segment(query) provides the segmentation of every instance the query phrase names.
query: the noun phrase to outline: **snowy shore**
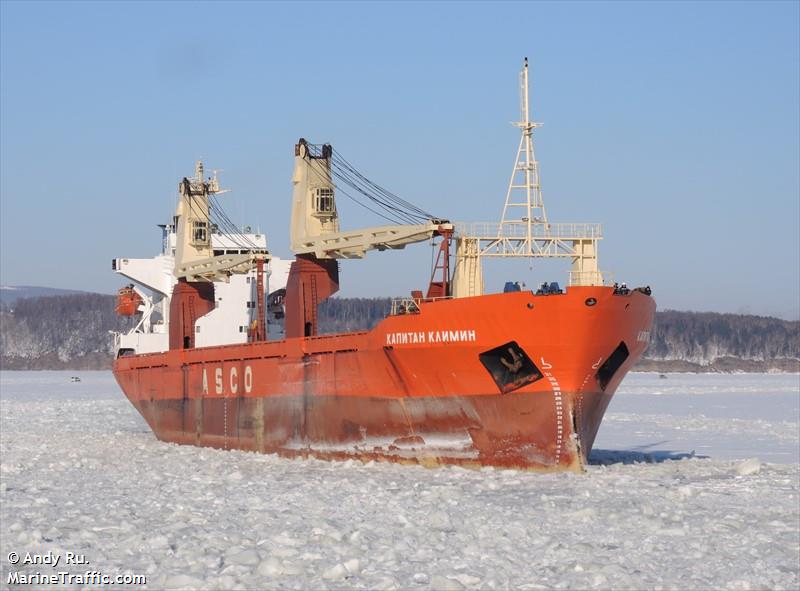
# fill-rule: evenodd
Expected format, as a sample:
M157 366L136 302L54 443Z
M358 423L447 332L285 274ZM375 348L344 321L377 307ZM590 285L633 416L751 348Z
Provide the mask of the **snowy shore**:
M800 409L800 375L630 375L614 400L596 442L593 463L584 474L533 474L499 470L429 469L395 465L289 460L249 453L218 451L159 443L119 391L109 372L2 372L0 384L0 589L10 588L8 574L65 571L147 575L147 588L228 589L796 589L800 583ZM86 555L88 566L10 565L9 552L43 554L63 556L67 551ZM70 375L80 375L82 382L70 383Z

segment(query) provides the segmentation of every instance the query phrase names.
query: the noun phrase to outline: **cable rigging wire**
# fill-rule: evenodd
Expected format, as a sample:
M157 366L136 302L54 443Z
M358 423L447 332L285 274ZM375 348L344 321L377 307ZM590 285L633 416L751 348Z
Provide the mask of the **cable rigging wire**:
M427 219L425 218L421 219L396 206L392 202L373 194L361 184L356 181L348 174L340 171L332 167L331 173L333 177L352 188L383 209L399 223L418 223Z
M210 193L209 198L209 213L207 214L195 206L194 201L194 197L190 194L187 200L191 211L196 217L207 222L209 226L215 225L220 234L230 239L234 245L242 249L262 249L256 244L240 231L238 227L232 222L223 209L214 195Z
M227 231L222 233L229 237L237 246L253 248L257 249L261 248L256 244L232 222L225 211L221 206L216 196L210 194L210 213L215 215L218 227L221 227Z
M358 198L345 191L340 184L336 189L338 193L342 193L351 200L362 207L395 224L401 224L414 223L418 220L408 218L401 212L382 201L378 199L373 199L369 193L357 185L343 180L343 184L354 189L372 201L372 204L384 210L384 214L371 207ZM311 166L311 169L319 180L325 183L331 182L328 178L319 172L318 167Z
M358 205L384 219L395 224L402 224L403 221L395 217L381 213L381 212L367 205L357 198L352 196L346 191L340 187L336 187L337 194L342 194L349 199ZM329 179L325 178L319 171L312 167L311 169L317 178L324 183L328 183Z
M330 172L331 179L323 179L316 167L311 167L319 178L325 182L335 179L341 184L336 189L358 204L379 216L395 223L406 224L416 224L428 222L439 218L382 187L370 180L361 173L338 152L331 148L332 154ZM316 144L307 144L311 155L318 158L322 153L322 145ZM368 205L361 199L352 195L343 189L341 185L345 185L367 199L373 207ZM382 213L372 208L382 209Z
M395 194L378 185L364 176L337 151L332 149L334 157L333 162L334 168L343 168L355 176L361 181L376 192L383 195L384 197L410 212L417 217L428 219L437 219L434 215L401 198Z

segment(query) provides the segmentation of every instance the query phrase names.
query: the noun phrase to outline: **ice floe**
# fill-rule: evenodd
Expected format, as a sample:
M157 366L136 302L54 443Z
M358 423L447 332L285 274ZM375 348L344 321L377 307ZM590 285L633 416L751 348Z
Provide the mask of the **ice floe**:
M67 570L146 575L149 589L528 589L797 589L800 584L800 465L791 454L770 457L770 446L797 446L796 376L722 376L710 386L691 377L629 376L601 428L595 459L584 474L538 474L499 470L435 469L389 464L286 459L250 453L186 447L158 442L106 373L81 373L81 383L71 383L67 372L3 372L0 383L0 588L8 588L8 574ZM8 554L82 554L90 564L75 567L10 564ZM752 399L749 413L725 407L725 391ZM678 405L687 396L696 398L693 413ZM675 396L675 406L647 402ZM725 429L733 429L734 448L726 445ZM647 393L651 382L662 389L658 397Z

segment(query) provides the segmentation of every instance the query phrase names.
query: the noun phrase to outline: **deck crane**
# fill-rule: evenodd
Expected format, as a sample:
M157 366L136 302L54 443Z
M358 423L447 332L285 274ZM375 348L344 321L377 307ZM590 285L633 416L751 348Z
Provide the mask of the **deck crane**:
M252 248L253 244L242 244L246 253L228 254L217 254L213 252L211 240L212 229L210 200L214 195L226 192L220 188L216 174L207 180L203 178L204 173L203 162L197 161L195 169L195 175L192 179L184 177L179 184L179 199L175 217L176 229L175 277L189 281L210 281L227 280L231 274L245 273L251 270L259 260L268 261L270 257L267 251ZM239 240L246 241L246 236L239 234ZM229 230L237 234L234 227Z
M521 137L500 223L455 223L456 256L452 290L453 297L477 296L483 294L482 259L487 257L502 258L571 258L572 266L569 277L569 285L603 285L604 277L598 266L597 247L602 235L600 223L549 223L542 196L538 163L535 156L532 136L533 130L542 124L530 120L528 93L528 61L526 57L520 75L520 100L521 120L513 124L521 130Z
M209 179L204 178L203 162L197 161L194 178L183 177L179 185L179 198L175 216L176 245L174 269L173 273L178 282L173 288L173 296L170 303L170 349L193 347L195 337L193 328L195 320L215 307L213 281L229 281L232 274L245 274L256 268L257 314L255 324L248 330L254 341L266 340L266 306L264 294L265 265L271 258L268 251L252 243L234 226L223 212L219 211L224 229L240 247L236 254L221 251L215 252L212 246L212 221L211 200L215 195L226 192L220 189L216 173Z
M319 304L338 290L338 259L363 258L369 250L401 249L410 244L430 240L435 236L442 236L445 243L453 233L453 225L445 220L437 219L416 208L412 215L398 209L395 214L404 220L416 219L422 222L389 225L345 231L340 230L333 175L337 172L332 168L333 148L328 143L321 146L314 145L301 138L295 146L291 227L291 247L296 256L291 268L286 290L286 337L315 336L318 332L317 308ZM444 292L448 291L446 286L449 269L446 263L442 269ZM388 205L395 196L385 193L388 200L378 200L379 204ZM357 173L351 169L349 174Z

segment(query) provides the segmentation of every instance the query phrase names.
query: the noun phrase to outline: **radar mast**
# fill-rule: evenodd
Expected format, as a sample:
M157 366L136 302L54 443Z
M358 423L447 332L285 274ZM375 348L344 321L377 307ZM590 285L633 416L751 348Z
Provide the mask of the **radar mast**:
M599 270L597 256L598 241L602 238L601 225L593 223L549 223L543 202L538 163L535 156L532 131L543 124L530 121L528 58L525 58L520 75L520 104L521 120L513 123L522 133L506 196L500 223L456 223L456 254L453 293L454 297L469 297L483 294L482 259L486 257L507 258L566 258L571 260L572 266L569 276L569 285L603 285L605 275Z

